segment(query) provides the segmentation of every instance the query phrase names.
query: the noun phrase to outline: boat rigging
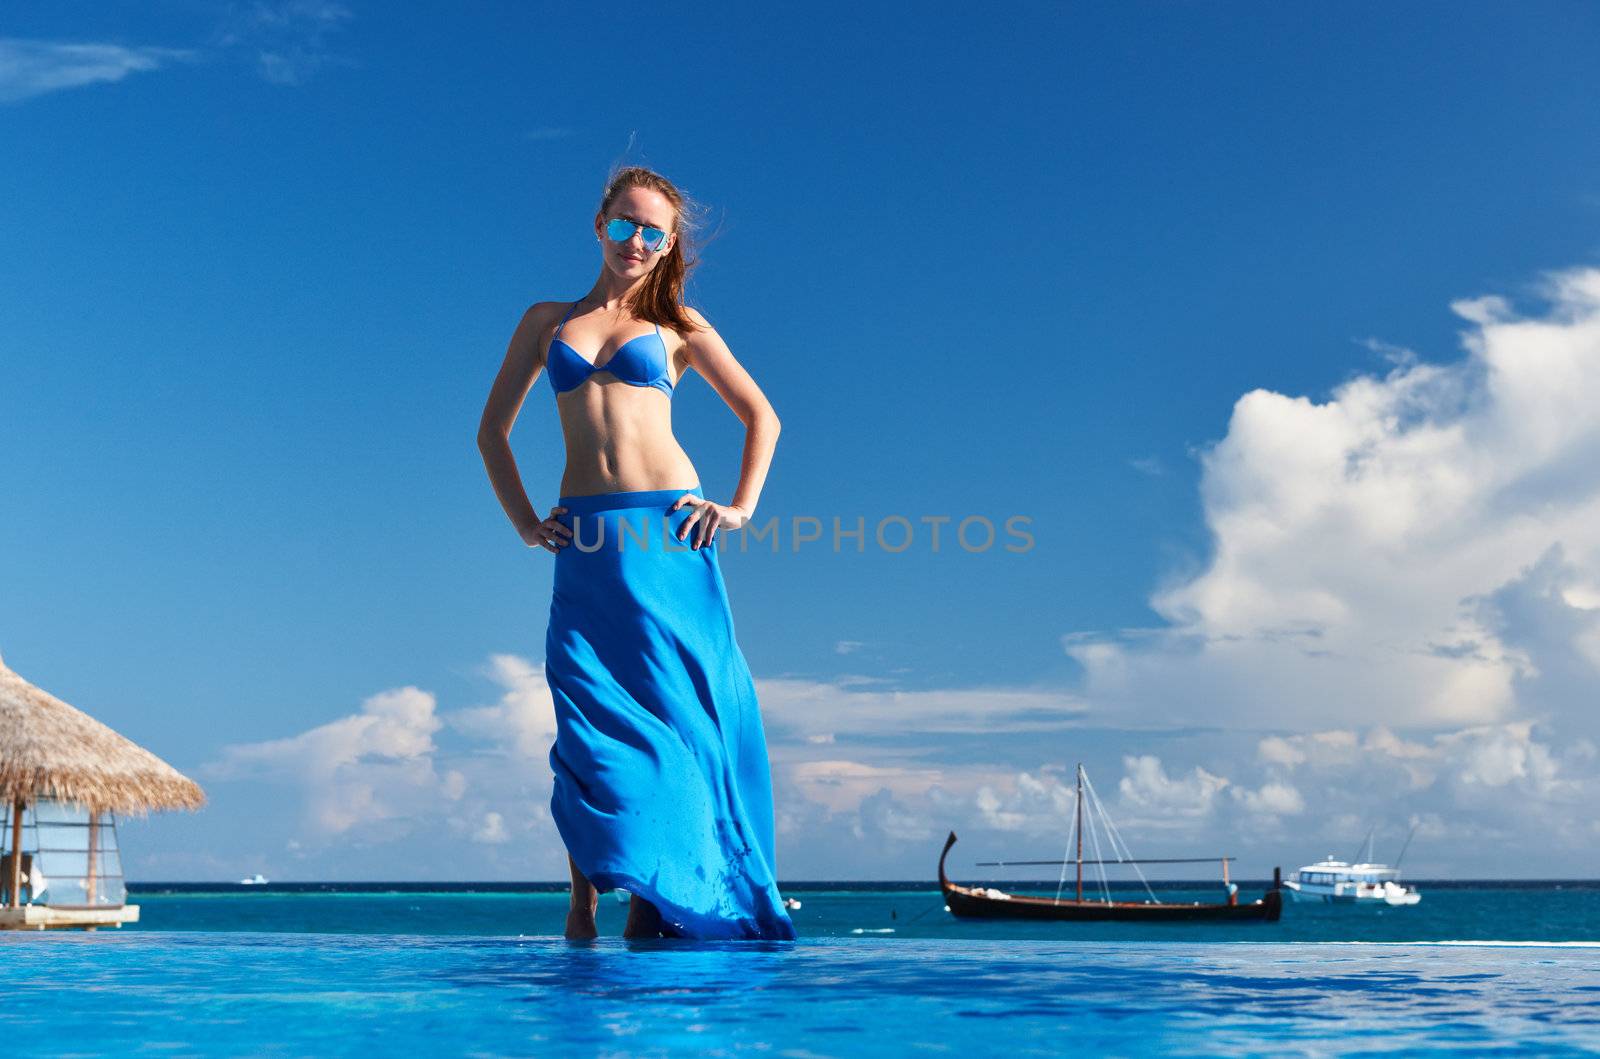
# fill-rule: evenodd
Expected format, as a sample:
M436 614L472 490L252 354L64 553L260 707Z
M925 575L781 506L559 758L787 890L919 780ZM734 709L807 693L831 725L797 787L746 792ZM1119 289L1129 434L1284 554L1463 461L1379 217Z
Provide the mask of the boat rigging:
M958 839L951 830L939 858L938 875L947 910L957 917L1047 919L1085 921L1277 921L1281 915L1282 893L1276 883L1262 898L1244 905L1237 901L1237 887L1228 879L1231 857L1177 858L1134 858L1079 763L1076 772L1076 809L1067 847L1076 854L1056 860L1002 861L980 862L990 866L1026 865L1062 867L1054 898L1014 895L992 888L963 886L949 881L945 866L949 851ZM1221 863L1227 903L1164 903L1158 900L1138 865L1159 863ZM1149 898L1145 901L1113 901L1105 868L1107 864L1132 866ZM1102 898L1084 898L1084 866L1099 867ZM1068 865L1075 866L1073 897L1064 897ZM1084 836L1087 829L1094 856L1084 858ZM1085 805L1092 809L1085 826ZM1111 857L1101 844L1102 835Z

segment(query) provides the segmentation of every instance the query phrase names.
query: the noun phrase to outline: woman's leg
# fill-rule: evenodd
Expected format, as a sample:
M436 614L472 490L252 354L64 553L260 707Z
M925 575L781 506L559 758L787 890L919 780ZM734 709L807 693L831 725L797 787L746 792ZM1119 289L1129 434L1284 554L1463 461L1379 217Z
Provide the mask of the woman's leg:
M572 881L571 903L566 923L565 937L569 939L594 939L597 935L596 916L598 901L598 894L594 887L580 871L569 854L569 863Z
M629 915L623 936L627 938L654 938L662 936L662 921L659 911L651 902L637 894L630 894Z

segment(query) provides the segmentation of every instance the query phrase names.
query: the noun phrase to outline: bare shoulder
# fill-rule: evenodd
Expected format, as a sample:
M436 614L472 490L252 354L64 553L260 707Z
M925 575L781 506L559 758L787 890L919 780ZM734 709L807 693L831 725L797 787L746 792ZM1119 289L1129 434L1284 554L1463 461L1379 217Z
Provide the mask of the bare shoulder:
M521 348L524 355L536 362L542 361L543 355L544 339L552 332L558 318L565 310L567 303L556 301L538 301L527 307L517 327L513 341L513 345Z
M689 326L685 326L681 321L674 321L670 323L664 323L659 326L686 341L692 340L695 335L703 333L712 326L699 310L686 304L680 304L678 307L689 322Z
M685 304L684 313L696 328L685 337L681 357L686 366L694 368L745 422L751 421L750 417L761 413L763 407L770 409L755 382L719 333L702 312Z
M523 320L537 327L543 327L554 322L555 318L567 308L568 303L556 301L539 301L534 303L525 311Z
M691 353L719 347L726 348L716 329L700 310L686 304L682 306L685 315L696 327L683 334L683 347Z

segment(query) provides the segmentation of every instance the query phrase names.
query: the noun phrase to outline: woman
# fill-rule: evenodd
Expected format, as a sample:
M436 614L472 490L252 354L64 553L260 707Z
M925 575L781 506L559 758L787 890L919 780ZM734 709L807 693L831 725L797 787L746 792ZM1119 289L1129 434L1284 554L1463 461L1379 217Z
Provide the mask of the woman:
M753 516L779 431L779 420L765 397L702 314L682 303L684 282L695 261L687 257L688 203L670 181L645 167L628 167L609 179L594 223L603 261L593 288L574 303L535 303L517 326L483 413L478 440L495 492L525 543L555 554L554 586L546 644L546 672L556 711L551 812L568 851L573 887L566 937L593 938L598 893L620 887L632 895L625 937L794 938L796 933L776 891L771 781L764 734L750 672L736 641L716 548L719 531L738 529ZM704 377L747 428L739 484L729 504L704 497L697 472L671 431L671 395L691 367ZM542 370L549 373L567 451L558 504L541 519L525 495L509 443L510 431L528 390Z

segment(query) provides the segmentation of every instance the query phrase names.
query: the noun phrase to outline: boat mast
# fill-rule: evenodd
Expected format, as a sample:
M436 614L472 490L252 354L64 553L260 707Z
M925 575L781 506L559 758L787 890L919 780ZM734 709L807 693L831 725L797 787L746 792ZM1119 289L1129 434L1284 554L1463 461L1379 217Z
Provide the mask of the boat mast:
M1376 825L1375 823L1369 830L1368 834L1364 840L1361 849L1352 862L1352 868L1355 862L1359 862L1370 863L1371 849L1371 845Z
M1418 824L1413 823L1410 831L1393 866L1398 869L1408 849L1417 828Z
M1082 840L1083 816L1083 768L1080 762L1077 766L1077 822L1076 831L1077 853L1077 872L1076 897L1078 902L1082 902L1083 898L1082 876L1083 866L1083 844Z

